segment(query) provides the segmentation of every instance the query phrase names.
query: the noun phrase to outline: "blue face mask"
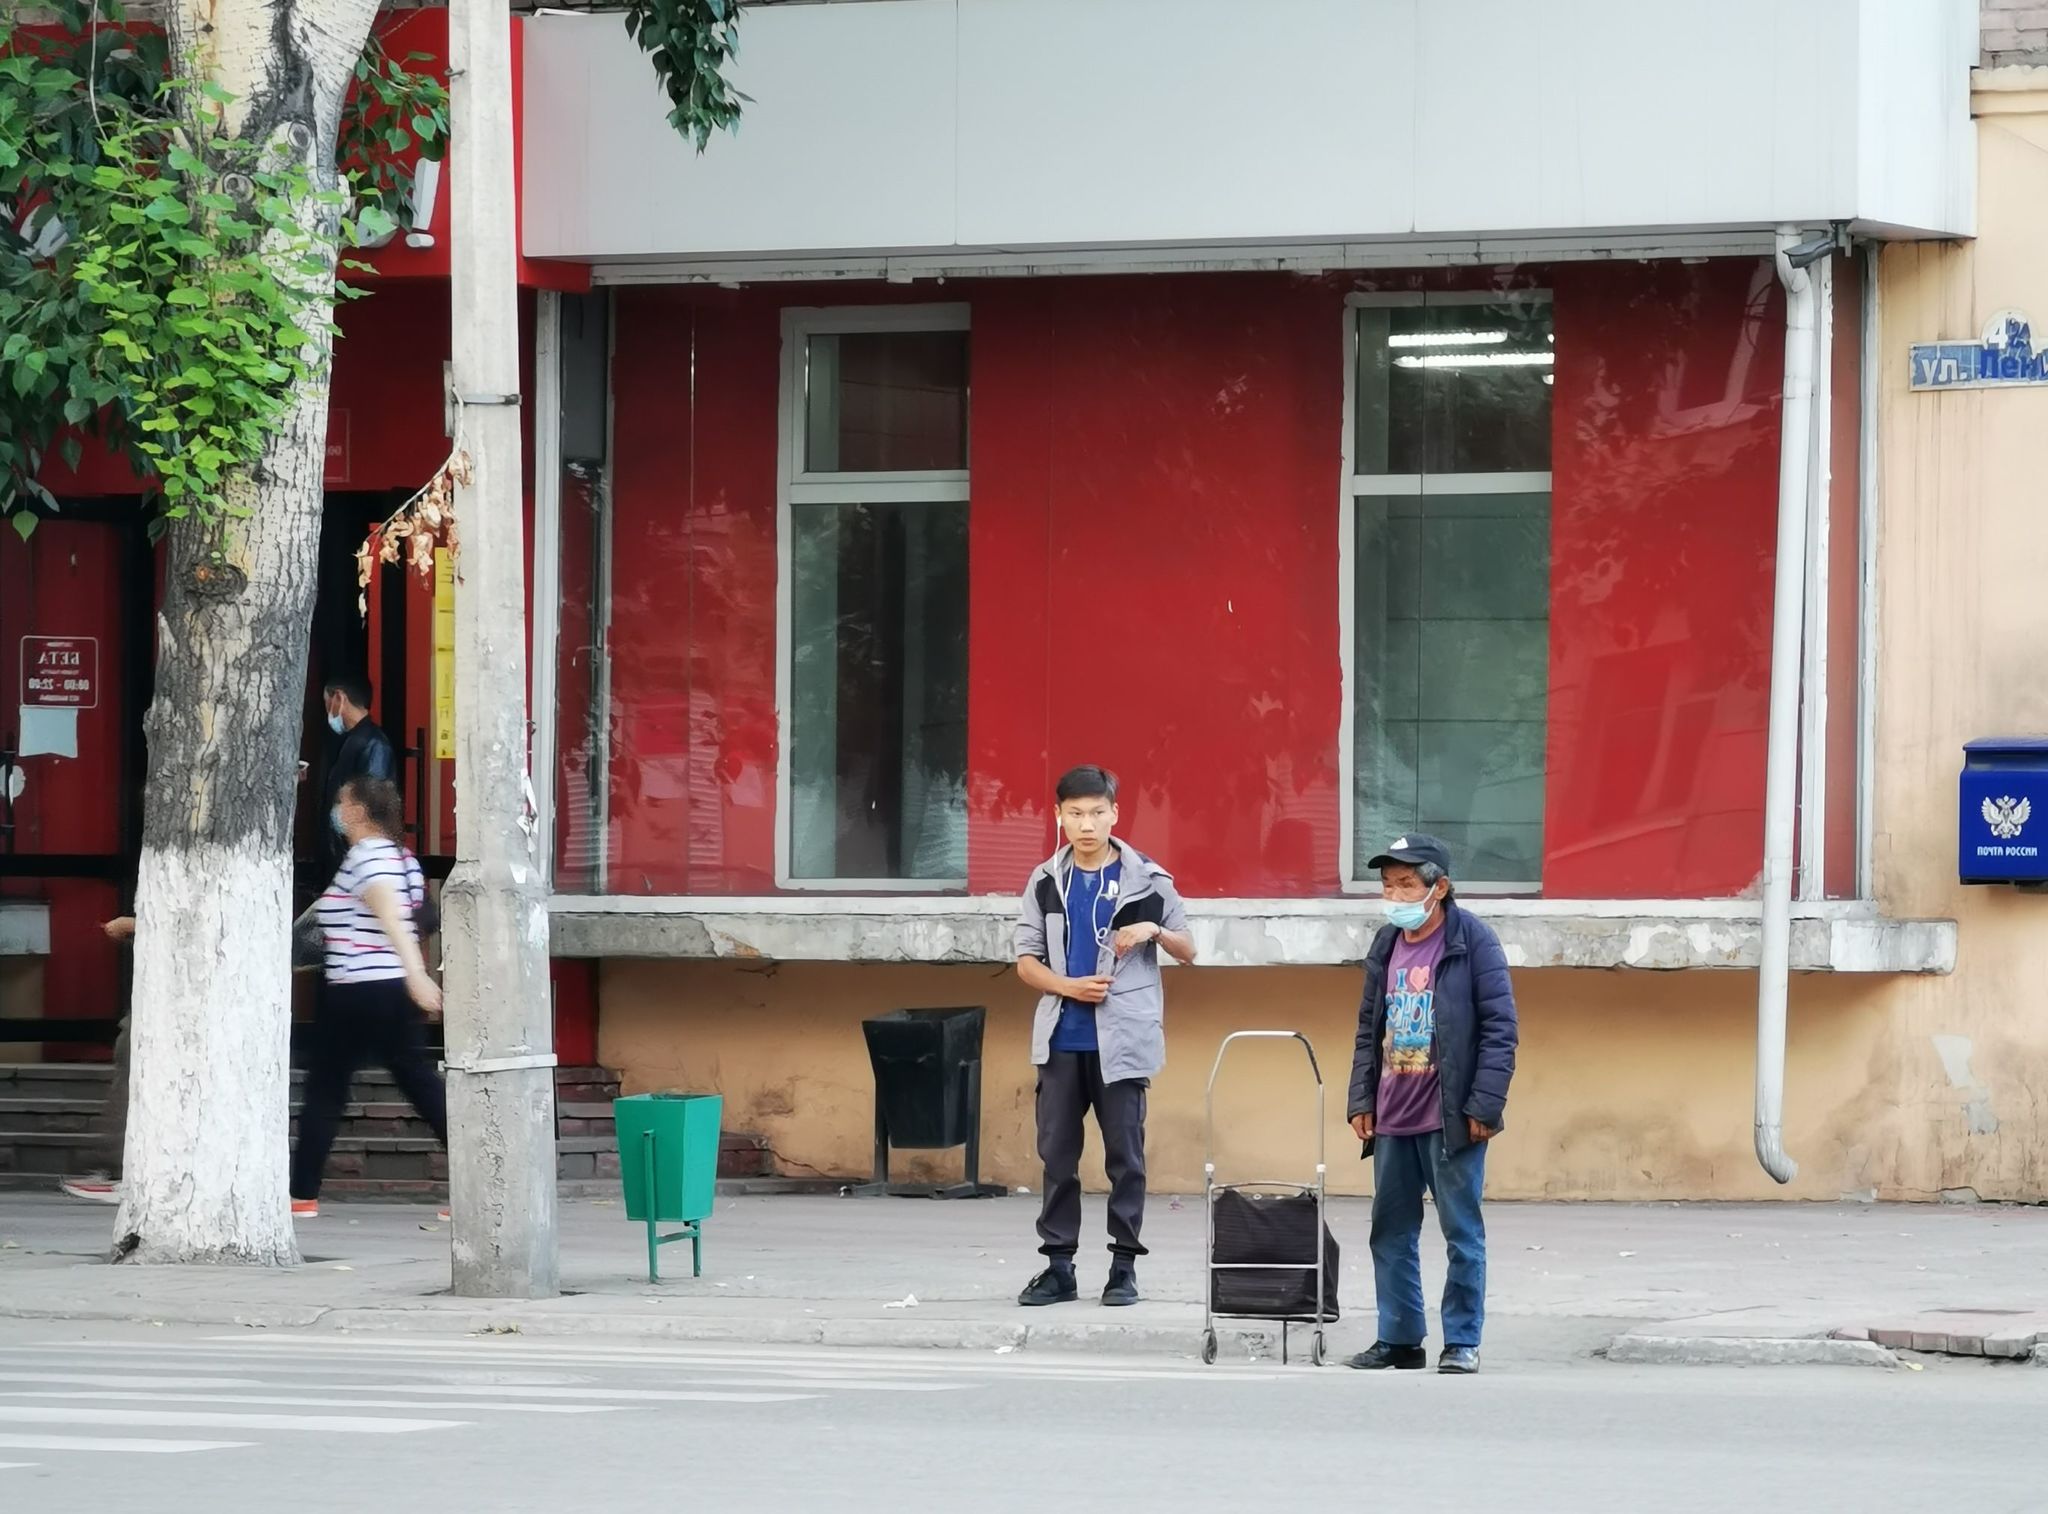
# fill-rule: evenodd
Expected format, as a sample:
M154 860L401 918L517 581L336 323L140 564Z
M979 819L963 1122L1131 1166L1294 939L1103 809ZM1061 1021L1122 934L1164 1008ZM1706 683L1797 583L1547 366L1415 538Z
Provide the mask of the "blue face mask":
M1385 904L1385 914L1389 923L1405 931L1416 930L1426 923L1434 911L1435 902L1433 894L1429 899L1419 902L1396 902L1390 901Z
M330 810L330 820L333 830L338 834L345 834L345 828L342 816L341 806L337 804Z
M327 722L332 732L337 735L346 734L347 727L341 715L330 713L327 717Z

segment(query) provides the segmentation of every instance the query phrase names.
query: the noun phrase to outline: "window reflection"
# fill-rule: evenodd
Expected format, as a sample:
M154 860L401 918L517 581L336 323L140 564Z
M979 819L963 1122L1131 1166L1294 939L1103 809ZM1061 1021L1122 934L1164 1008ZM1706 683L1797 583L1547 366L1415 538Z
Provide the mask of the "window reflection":
M1358 310L1354 486L1354 856L1364 860L1397 832L1418 828L1450 844L1462 879L1534 892L1542 877L1549 641L1551 396L1555 354L1548 298L1533 295L1491 304L1461 298L1366 306Z

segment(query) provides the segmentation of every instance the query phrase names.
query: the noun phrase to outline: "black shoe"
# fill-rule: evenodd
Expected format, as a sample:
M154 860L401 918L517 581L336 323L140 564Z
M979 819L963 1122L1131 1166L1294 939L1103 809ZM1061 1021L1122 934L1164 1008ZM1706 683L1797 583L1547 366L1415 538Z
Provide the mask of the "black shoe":
M1480 1358L1478 1348L1471 1346L1446 1346L1439 1356L1438 1373L1450 1375L1474 1375L1480 1371Z
M1136 1304L1140 1298L1135 1276L1134 1264L1124 1259L1113 1262L1100 1302L1105 1307L1122 1307Z
M1347 1366L1359 1370L1419 1370L1425 1368L1428 1360L1426 1351L1421 1345L1393 1345L1377 1341L1373 1346L1348 1359Z
M1071 1265L1063 1266L1056 1263L1049 1266L1031 1281L1019 1295L1018 1304L1027 1307L1038 1307L1077 1300L1078 1292L1075 1273Z

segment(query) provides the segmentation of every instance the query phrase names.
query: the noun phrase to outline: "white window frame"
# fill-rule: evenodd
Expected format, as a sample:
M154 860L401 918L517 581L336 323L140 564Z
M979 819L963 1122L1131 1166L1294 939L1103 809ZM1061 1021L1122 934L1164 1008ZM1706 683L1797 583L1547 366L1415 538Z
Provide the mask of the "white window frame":
M555 783L559 738L557 691L561 603L561 429L564 399L561 381L561 294L545 290L537 292L535 330L534 448L535 452L533 606L528 635L532 698L529 714L529 779L534 793L536 851L551 891L557 884ZM615 395L610 377L616 345L616 298L605 292L606 349L604 410L605 457L599 484L600 543L591 563L592 590L603 630L593 673L592 704L607 713L610 708L609 632L612 604L612 479L615 460ZM599 896L608 892L610 781L601 783L595 829L600 840L589 890ZM609 719L597 722L592 762L607 776L611 765Z
M1356 498L1361 495L1455 495L1549 491L1553 475L1549 471L1500 473L1355 474L1357 414L1358 311L1367 308L1478 305L1495 305L1506 299L1549 304L1554 296L1548 289L1517 289L1510 291L1491 290L1358 292L1347 296L1342 319L1343 405L1339 509L1338 592L1341 686L1339 741L1340 825L1339 848L1340 888L1347 894L1378 893L1378 883L1356 877L1359 859L1356 849L1356 734L1354 645L1356 640L1355 563ZM1541 896L1541 880L1460 880L1460 892L1474 896Z
M969 468L907 472L811 472L805 460L808 340L812 335L871 332L970 331L970 307L962 302L887 306L785 307L782 313L782 352L778 423L776 643L776 701L778 732L776 775L775 872L778 889L807 892L936 894L966 890L967 878L927 879L796 878L791 873L794 813L792 789L793 508L872 502L894 504L966 504L969 500Z

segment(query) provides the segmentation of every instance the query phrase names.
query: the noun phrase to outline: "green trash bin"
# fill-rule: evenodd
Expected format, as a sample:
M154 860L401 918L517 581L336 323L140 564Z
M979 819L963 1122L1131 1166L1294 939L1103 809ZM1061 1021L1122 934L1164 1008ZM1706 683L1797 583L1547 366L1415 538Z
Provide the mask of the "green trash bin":
M621 1097L613 1103L627 1218L647 1227L650 1281L658 1282L658 1247L688 1238L692 1244L693 1276L701 1276L701 1224L714 1211L723 1096L715 1094L656 1093ZM660 1233L665 1223L683 1226L673 1233Z

